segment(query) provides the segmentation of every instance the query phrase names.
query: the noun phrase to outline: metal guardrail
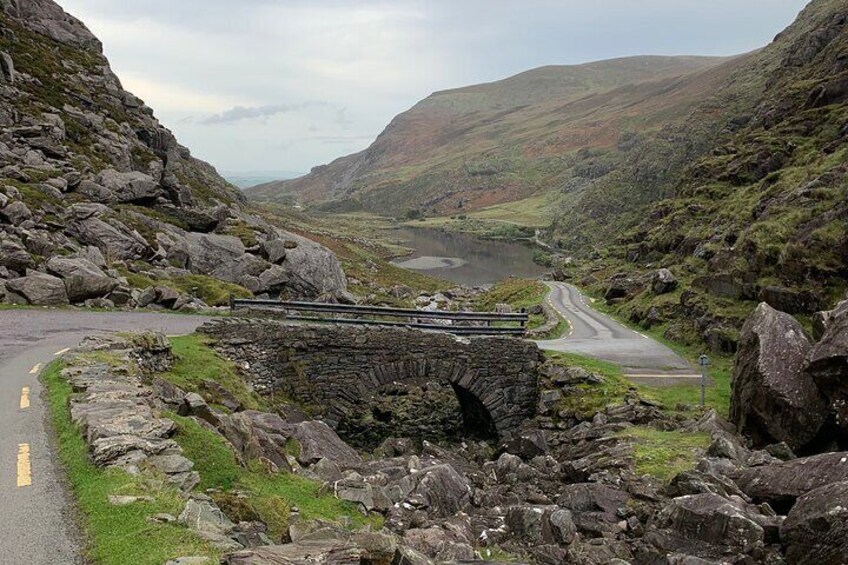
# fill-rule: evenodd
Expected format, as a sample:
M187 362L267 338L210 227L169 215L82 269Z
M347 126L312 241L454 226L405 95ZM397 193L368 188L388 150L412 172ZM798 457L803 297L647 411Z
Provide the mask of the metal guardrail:
M529 316L526 312L516 313L428 311L424 310L293 301L262 300L256 299L237 299L231 296L230 307L233 312L240 309L281 311L287 320L348 325L370 325L392 327L402 327L438 331L462 335L504 335L521 336L525 335ZM308 315L292 314L290 312L303 313Z

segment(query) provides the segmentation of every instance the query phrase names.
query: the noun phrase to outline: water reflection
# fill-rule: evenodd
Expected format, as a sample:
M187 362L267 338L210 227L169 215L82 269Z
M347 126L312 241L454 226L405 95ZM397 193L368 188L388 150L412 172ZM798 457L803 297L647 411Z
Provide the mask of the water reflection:
M532 262L534 249L530 244L484 240L468 234L456 233L448 233L437 230L414 228L403 228L393 232L408 246L416 250L412 255L397 260L396 265L469 286L486 286L511 276L522 278L533 278L542 274L547 270Z

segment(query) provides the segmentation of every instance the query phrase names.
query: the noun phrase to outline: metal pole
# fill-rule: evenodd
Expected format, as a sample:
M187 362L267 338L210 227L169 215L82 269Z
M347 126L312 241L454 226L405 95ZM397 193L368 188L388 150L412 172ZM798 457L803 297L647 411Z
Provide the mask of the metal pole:
M709 363L709 359L707 355L701 355L699 358L699 363L701 367L701 400L700 398L701 407L704 408L705 406L705 392L707 375L706 374Z

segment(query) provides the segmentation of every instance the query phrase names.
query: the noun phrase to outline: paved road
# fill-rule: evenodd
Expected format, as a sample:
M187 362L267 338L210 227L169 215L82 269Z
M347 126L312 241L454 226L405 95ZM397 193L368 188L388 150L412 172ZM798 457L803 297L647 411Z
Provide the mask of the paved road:
M563 339L536 342L546 350L576 353L620 364L626 373L636 378L631 379L646 384L661 384L672 379L674 383L701 378L693 371L689 363L666 346L626 327L607 316L593 309L588 303L588 299L574 286L562 283L546 283L551 289L548 299L551 305L567 319L571 326L571 333Z
M55 455L38 377L39 369L57 357L53 354L79 343L84 337L112 331L145 330L161 331L171 335L191 333L206 318L175 315L140 313L99 313L53 310L0 310L0 445L0 563L36 565L74 565L83 563L72 504L63 484L63 474Z

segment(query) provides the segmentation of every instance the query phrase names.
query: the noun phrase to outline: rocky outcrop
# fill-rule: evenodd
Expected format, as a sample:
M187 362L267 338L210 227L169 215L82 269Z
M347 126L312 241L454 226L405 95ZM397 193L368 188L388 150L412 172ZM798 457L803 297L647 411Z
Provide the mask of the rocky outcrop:
M812 378L803 371L811 346L799 323L787 314L779 312L765 304L760 304L743 327L732 380L731 419L741 433L750 438L757 448L784 440L793 449L801 448L816 436L825 419L824 402Z
M848 482L841 481L813 490L800 497L787 516L780 530L781 538L787 545L787 558L791 563L799 565L818 565L826 563L837 563L848 557Z
M21 290L4 293L8 300L48 305L71 303L132 308L141 304L125 292L114 300L109 294L119 285L132 293L131 282L204 275L244 287L239 292L293 298L347 300L345 277L334 254L316 243L268 224L242 210L243 194L221 178L211 166L194 158L134 95L124 90L103 56L100 43L88 29L51 0L10 0L0 4L0 188L0 265L9 269L0 273L0 283L30 276L37 277L14 284ZM102 255L103 263L68 265L67 259L85 256L87 247L96 247ZM48 294L45 275L57 276L67 284L67 300L58 296L58 285ZM188 294L157 302L176 310L187 308L193 297ZM163 288L176 288L173 284L158 284ZM137 276L119 277L128 271Z

